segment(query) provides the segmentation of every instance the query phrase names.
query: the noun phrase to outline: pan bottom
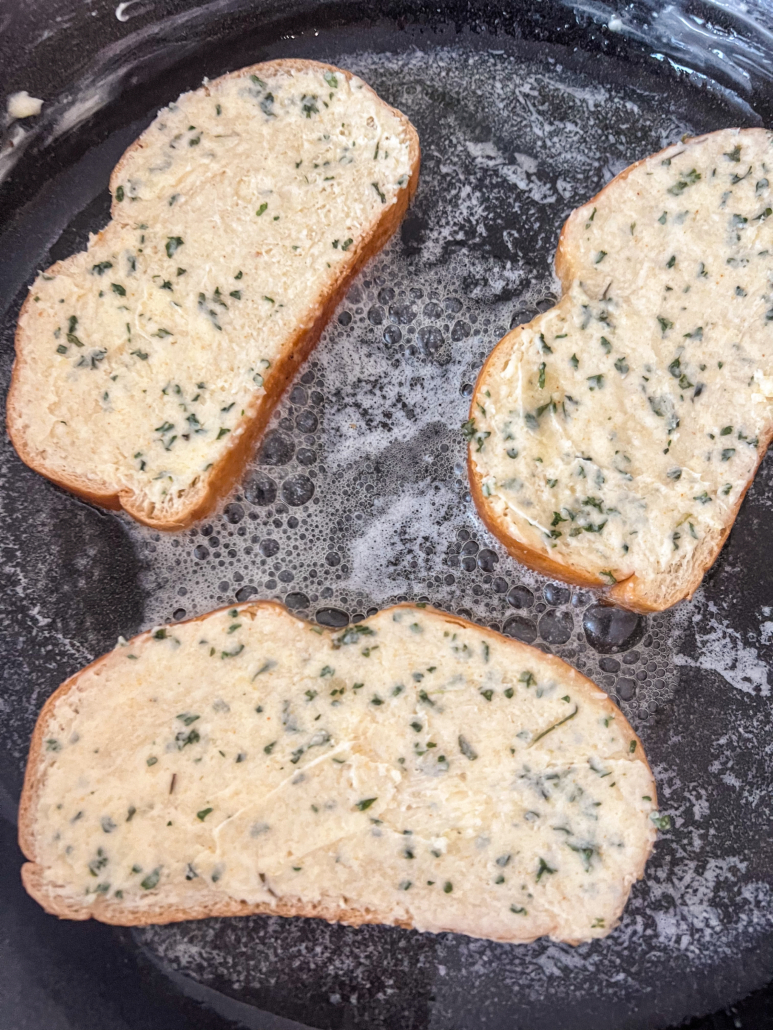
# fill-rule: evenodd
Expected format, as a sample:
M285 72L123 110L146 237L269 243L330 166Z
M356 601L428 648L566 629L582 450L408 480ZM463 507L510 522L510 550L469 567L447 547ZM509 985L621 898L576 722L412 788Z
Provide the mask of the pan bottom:
M239 490L219 515L183 534L162 537L120 516L98 513L32 475L5 446L0 467L5 483L6 563L20 585L8 612L24 632L8 671L3 782L14 796L33 719L50 687L125 634L248 597L275 597L306 617L334 626L400 599L428 600L564 657L612 693L644 741L672 827L661 835L643 882L635 885L621 925L608 938L575 948L546 941L516 947L446 935L432 936L383 927L344 928L307 920L255 917L136 929L76 928L171 976L175 987L206 1003L185 978L234 1000L202 1027L266 1011L309 1026L451 1030L455 1027L608 1030L662 1027L720 1008L767 982L773 963L773 891L770 743L771 703L766 658L773 657L764 599L772 462L765 461L723 555L694 600L669 613L644 618L600 609L593 596L524 571L481 527L468 496L461 429L478 368L503 332L553 303L552 257L564 217L626 165L687 133L758 121L727 95L606 59L498 36L413 31L386 24L344 24L265 47L238 62L289 55L321 58L354 70L415 123L423 144L420 190L400 234L361 275L283 401ZM73 199L68 227L52 247L29 255L30 270L77 248L106 221L104 157L128 131L124 125L93 150L90 205ZM209 75L234 66L223 50L207 53ZM43 222L54 201L49 195L25 216ZM18 304L8 312L5 332L10 334ZM271 1026L270 1017L256 1014L254 1026Z

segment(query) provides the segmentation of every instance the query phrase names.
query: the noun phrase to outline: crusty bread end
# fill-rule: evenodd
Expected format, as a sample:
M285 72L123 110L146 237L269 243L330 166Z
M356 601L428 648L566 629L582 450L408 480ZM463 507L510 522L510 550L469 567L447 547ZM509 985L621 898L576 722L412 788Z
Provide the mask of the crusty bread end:
M380 101L372 91L349 72L313 61L282 59L244 68L204 84L196 93L182 96L177 106L200 94L215 99L229 83L264 79L270 86L275 77L315 72L358 84L359 96L371 98L398 126L408 150L409 175L392 202L386 203L368 231L349 242L345 261L339 262L316 301L302 312L302 319L286 335L269 371L263 375L263 387L246 403L243 416L228 430L229 434L212 465L189 485L182 484L174 503L151 501L147 493L118 468L115 475L127 481L118 487L115 480L89 468L75 469L66 452L37 437L33 401L42 377L53 375L41 356L53 347L41 339L37 324L43 313L38 307L35 294L47 284L41 279L33 285L20 313L16 337L16 356L7 405L7 429L21 460L47 478L91 502L113 510L123 509L137 520L155 529L181 530L211 512L238 481L279 398L313 348L334 311L358 272L384 245L398 227L417 186L420 161L419 141L415 129L404 115ZM127 197L117 200L118 192L130 188L122 185L142 159L143 149L153 144L153 132L177 105L170 106L125 153L109 179L112 193L111 223L90 241L88 252L98 259L110 244L117 227L135 212ZM54 264L42 277L68 278L76 256ZM246 272L261 275L257 264L242 257ZM88 374L101 377L97 388L110 387L100 368ZM215 347L219 340L204 341L206 346ZM100 423L93 422L93 432L100 433Z

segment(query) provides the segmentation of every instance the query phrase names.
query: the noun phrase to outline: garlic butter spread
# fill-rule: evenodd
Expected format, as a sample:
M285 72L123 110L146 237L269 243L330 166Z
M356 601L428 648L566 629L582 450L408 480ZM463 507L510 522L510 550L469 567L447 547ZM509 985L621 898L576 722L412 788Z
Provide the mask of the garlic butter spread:
M556 306L502 340L479 380L467 426L473 472L491 513L519 542L610 585L634 575L657 582L688 574L698 548L704 557L719 540L750 480L773 425L773 145L767 130L728 130L674 146L634 167L568 220L557 264L567 292Z
M254 74L225 78L186 95L162 111L123 160L113 177L113 221L82 251L37 277L20 324L17 406L23 409L26 446L48 466L144 497L148 512L173 511L188 491L203 490L207 473L221 458L269 385L277 357L314 321L330 285L351 266L354 253L407 186L412 171L407 123L355 78L314 65L306 70L274 70L266 81Z
M88 916L110 905L110 922L133 921L144 905L190 906L203 896L272 907L279 899L303 906L323 902L329 911L376 913L379 920L508 940L529 939L544 934L571 941L605 935L618 920L632 881L640 876L658 823L654 785L640 746L625 719L599 689L559 660L442 613L407 606L390 609L348 629L331 632L298 621L277 605L245 605L193 622L162 628L122 645L80 675L41 726L41 783L31 814L35 858L46 886Z

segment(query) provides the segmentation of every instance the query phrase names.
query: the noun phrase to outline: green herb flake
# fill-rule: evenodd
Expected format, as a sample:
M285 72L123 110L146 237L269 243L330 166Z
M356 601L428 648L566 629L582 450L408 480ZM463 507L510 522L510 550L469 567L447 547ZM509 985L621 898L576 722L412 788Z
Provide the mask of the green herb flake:
M549 727L533 738L531 742L530 747L536 743L554 730L561 726L575 717L579 710L579 706L576 704L574 710L568 715Z
M539 882L543 875L548 874L554 874L558 871L550 866L542 857L539 858L539 864L536 876L536 882Z
M140 887L144 890L152 890L158 885L160 877L160 868L157 867L141 881Z
M702 176L697 170L693 168L688 172L683 174L668 190L668 193L678 197L685 189L701 180Z
M237 657L244 650L245 644L240 644L231 651L221 651L221 658L224 659L228 658Z
M301 110L304 116L310 119L313 114L319 114L319 109L316 103L317 99L318 99L316 95L308 95L304 94L301 98Z
M373 630L367 626L360 623L348 627L344 632L333 640L333 648L337 649L344 646L356 643L364 636L371 636L375 635Z
M460 734L458 738L458 743L460 751L468 760L473 761L478 758L478 754L473 748L464 736Z

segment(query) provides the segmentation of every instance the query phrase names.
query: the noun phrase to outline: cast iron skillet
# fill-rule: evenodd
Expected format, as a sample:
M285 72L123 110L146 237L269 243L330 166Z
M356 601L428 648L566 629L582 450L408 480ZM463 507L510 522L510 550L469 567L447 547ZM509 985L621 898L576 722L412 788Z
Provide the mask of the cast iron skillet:
M77 249L108 220L108 171L161 106L209 76L274 56L309 56L351 66L416 122L425 161L419 193L398 238L362 276L278 412L255 463L225 511L185 535L162 538L79 502L23 467L5 439L0 457L3 562L0 709L0 1023L11 1030L218 1027L497 1028L601 1030L666 1027L695 1017L692 1028L773 1027L773 901L769 660L771 656L771 461L764 462L728 544L695 602L648 619L602 611L590 596L526 573L484 532L469 504L459 430L476 370L502 332L552 303L552 252L564 217L621 168L686 132L773 122L773 48L764 7L578 3L313 2L138 0L128 3L6 0L0 16L0 96L20 88L47 99L43 114L0 160L0 379L8 386L17 309L36 270ZM305 617L333 626L397 599L428 599L561 655L594 677L615 697L644 739L673 828L662 834L643 883L635 887L621 927L606 940L574 949L542 941L520 948L372 926L357 930L310 921L254 917L130 931L56 921L43 913L21 890L14 822L26 751L36 712L57 684L124 634L249 596L278 597Z

